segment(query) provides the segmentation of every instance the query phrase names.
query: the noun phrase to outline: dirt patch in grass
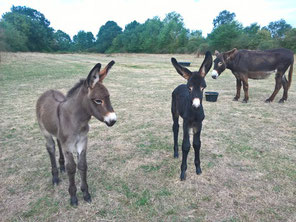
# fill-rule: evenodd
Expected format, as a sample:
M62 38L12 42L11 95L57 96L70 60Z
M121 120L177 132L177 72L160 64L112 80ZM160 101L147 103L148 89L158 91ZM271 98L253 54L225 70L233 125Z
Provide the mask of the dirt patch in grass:
M0 158L0 212L2 221L205 221L296 221L296 146L296 85L292 82L287 103L281 104L277 103L283 93L281 89L274 103L267 104L263 101L269 97L274 88L274 78L249 82L250 101L246 104L231 101L236 92L234 75L227 71L220 76L218 80L213 80L210 75L206 77L207 85L206 91L219 91L219 97L217 103L203 102L206 116L201 137L201 166L204 173L199 176L195 174L193 149L189 150L187 179L184 183L179 180L181 159L173 159L173 140L170 107L171 93L174 88L185 81L174 69L170 62L171 55L129 54L60 54L22 53L2 53L0 68L0 136L1 153ZM61 183L57 188L51 185L50 161L35 116L35 103L39 95L47 89L57 89L65 93L80 79L86 77L92 67L98 62L105 66L111 60L115 60L115 64L104 83L110 91L112 104L119 120L111 129L95 119L90 121L89 143L87 159L89 164L88 176L89 188L94 201L90 204L84 202L80 190L78 193L79 205L76 209L69 206L68 181L66 174L61 174ZM190 55L173 55L179 60L192 62L190 69L197 71L203 60ZM179 144L181 144L182 131L180 126ZM80 179L78 174L76 178L78 187Z

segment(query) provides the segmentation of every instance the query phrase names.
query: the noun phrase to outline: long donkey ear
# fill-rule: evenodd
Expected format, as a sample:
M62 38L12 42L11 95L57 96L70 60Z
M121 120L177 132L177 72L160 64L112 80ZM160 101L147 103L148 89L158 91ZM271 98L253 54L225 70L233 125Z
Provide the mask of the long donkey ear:
M89 74L87 78L87 83L88 87L93 88L95 85L99 80L99 76L101 65L100 63L97 63L92 69Z
M200 76L202 76L204 78L211 68L212 66L212 56L210 52L208 50L205 55L205 58L200 68L199 72Z
M186 68L178 64L177 60L175 58L171 58L171 61L177 72L186 79L188 80L192 74L192 72Z
M104 78L106 77L108 73L111 68L115 63L116 62L112 60L112 61L108 63L108 64L104 69L100 71L99 76L99 82L102 83Z

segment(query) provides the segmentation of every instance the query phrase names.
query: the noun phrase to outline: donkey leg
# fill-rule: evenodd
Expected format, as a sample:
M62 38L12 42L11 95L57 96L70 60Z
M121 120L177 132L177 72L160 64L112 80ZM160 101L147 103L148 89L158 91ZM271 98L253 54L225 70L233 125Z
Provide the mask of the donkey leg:
M49 154L52 168L52 181L53 185L58 185L59 183L58 171L56 162L55 151L55 143L52 137L53 136L46 136L46 147Z
M178 153L178 141L179 125L178 120L179 122L179 115L176 102L176 98L174 94L173 93L172 98L171 110L173 121L173 126L174 142L174 158L178 158L179 154Z
M200 149L201 145L200 136L202 127L201 125L199 129L197 129L197 132L194 132L193 139L193 146L195 153L195 158L194 162L196 167L196 174L198 174L198 175L202 173L200 165Z
M266 100L265 102L272 102L279 91L281 89L282 85L282 75L279 73L277 73L275 79L276 83L274 91L271 96L267 99Z
M240 94L242 83L241 79L237 78L236 79L236 88L237 90L236 95L233 100L234 101L238 101L239 97L240 99Z
M174 158L178 158L179 154L178 153L178 139L179 127L178 118L179 117L173 119L174 122L173 125L174 141Z
M245 79L244 77L242 81L243 83L244 97L243 103L247 103L249 99L248 90L249 88L248 79L246 76Z
M68 189L70 196L70 204L73 206L77 206L78 204L78 200L76 195L77 189L75 183L75 182L76 164L74 160L73 155L71 152L67 151L65 153L66 166L66 170L69 178L69 189Z
M87 177L87 168L86 153L86 149L84 149L78 156L78 168L80 173L81 179L81 190L83 193L84 200L88 202L91 202L91 197L88 190Z
M182 151L182 156L181 173L180 178L182 181L186 179L187 162L187 158L190 148L189 132L189 128L187 122L186 124L184 120L183 127L183 134Z
M284 88L283 96L279 101L279 103L283 103L287 100L288 96L288 89L289 89L288 85L288 81L285 76L285 75L282 76L282 80L283 90Z
M59 140L57 138L58 149L59 147L59 153L60 157L59 158L60 170L61 172L65 172L65 162L63 153L61 145Z

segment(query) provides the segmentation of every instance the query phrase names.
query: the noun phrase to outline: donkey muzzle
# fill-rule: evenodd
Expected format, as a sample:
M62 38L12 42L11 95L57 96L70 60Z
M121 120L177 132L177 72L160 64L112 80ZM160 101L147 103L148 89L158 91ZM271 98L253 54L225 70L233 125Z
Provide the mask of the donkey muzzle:
M114 125L117 119L116 114L113 112L108 113L104 118L104 121L107 125L108 126L110 127Z
M213 79L217 79L219 75L217 71L215 70L213 70L212 73L212 77Z

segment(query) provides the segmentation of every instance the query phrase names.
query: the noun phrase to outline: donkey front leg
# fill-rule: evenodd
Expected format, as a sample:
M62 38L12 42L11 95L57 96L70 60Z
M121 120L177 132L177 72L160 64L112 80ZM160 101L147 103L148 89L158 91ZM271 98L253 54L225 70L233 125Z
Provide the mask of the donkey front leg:
M86 158L87 142L87 138L78 143L77 148L78 148L78 169L80 173L81 179L81 190L83 193L84 200L88 202L91 202L91 197L88 190L87 177L87 163Z
M56 162L55 151L55 143L52 137L50 136L46 136L46 147L49 154L52 168L52 181L53 185L58 185L59 183L58 171Z
M173 126L174 142L174 158L178 158L179 154L178 153L178 139L179 127L178 118L174 118L173 121L174 121Z
M59 147L59 153L60 157L59 158L60 170L61 172L65 172L65 164L64 157L60 141L57 139L58 149Z
M241 78L240 80L237 76L236 78L236 88L237 90L236 95L233 100L234 101L238 101L239 97L240 99L240 94L242 83Z
M76 195L77 189L75 183L75 182L76 164L74 160L73 155L71 152L67 151L65 153L66 166L66 170L69 178L69 189L68 189L70 196L70 204L73 206L77 206L78 204L78 200Z
M194 162L196 167L196 174L198 174L198 175L202 173L200 165L200 150L201 144L200 137L202 126L202 124L197 131L198 132L194 132L193 139L193 146L195 153L195 158Z
M189 128L188 125L184 120L183 127L183 134L182 151L182 156L181 173L180 177L181 181L182 181L186 179L187 162L187 158L190 148L189 132Z

